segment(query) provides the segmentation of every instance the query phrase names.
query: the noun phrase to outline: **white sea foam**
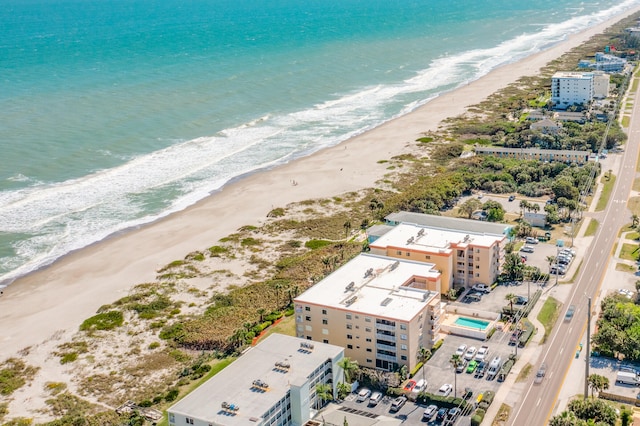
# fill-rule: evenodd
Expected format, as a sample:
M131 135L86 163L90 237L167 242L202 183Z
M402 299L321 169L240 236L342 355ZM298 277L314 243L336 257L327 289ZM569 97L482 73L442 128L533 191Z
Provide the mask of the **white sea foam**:
M0 192L0 232L26 235L12 246L16 256L0 258L0 271L8 271L0 280L9 280L47 264L69 252L100 240L115 232L149 222L193 204L235 177L263 168L272 167L332 145L363 132L392 118L386 109L391 106L395 116L411 111L444 91L481 77L496 67L515 61L555 44L571 34L598 23L636 4L637 0L628 0L609 9L585 16L578 16L519 35L492 48L472 50L435 59L430 66L404 81L393 84L371 86L321 102L308 109L282 114L267 114L232 128L225 129L212 136L180 142L152 153L131 159L121 166L96 172L85 177L52 184L37 183L18 190ZM160 203L162 208L148 209L145 205ZM17 180L29 178L17 175L9 179ZM164 193L172 193L166 201ZM112 155L107 150L101 155Z

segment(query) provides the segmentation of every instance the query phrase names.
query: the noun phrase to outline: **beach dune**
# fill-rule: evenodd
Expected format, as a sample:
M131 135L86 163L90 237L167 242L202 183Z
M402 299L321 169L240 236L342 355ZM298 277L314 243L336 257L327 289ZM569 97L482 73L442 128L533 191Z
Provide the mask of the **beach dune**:
M115 236L69 255L48 267L17 280L5 289L0 299L0 322L2 328L0 360L12 356L25 347L35 346L59 333L75 331L83 320L93 315L100 306L110 303L123 296L136 284L155 280L156 271L161 267L193 251L206 249L242 226L261 223L271 209L302 200L332 196L373 186L388 170L379 161L416 149L415 140L428 130L436 130L443 119L464 113L466 108L483 100L492 93L525 75L533 75L548 62L590 38L621 18L614 19L573 36L548 50L495 70L478 80L440 96L416 110L338 145L280 167L256 173L229 184L208 198L185 210L149 225ZM635 9L624 13L627 15L639 11Z

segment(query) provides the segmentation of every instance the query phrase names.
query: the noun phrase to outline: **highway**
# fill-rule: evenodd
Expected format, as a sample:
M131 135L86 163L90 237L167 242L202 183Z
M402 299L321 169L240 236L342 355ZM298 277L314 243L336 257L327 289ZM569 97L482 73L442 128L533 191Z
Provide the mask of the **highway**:
M617 177L612 193L593 241L582 262L580 271L569 298L563 306L558 321L533 369L522 398L513 408L508 424L517 426L522 425L542 426L547 424L552 414L560 390L565 380L578 381L584 386L584 376L565 378L571 361L575 356L576 348L586 330L588 297L592 297L592 313L598 302L596 297L605 274L620 229L623 225L631 222L631 214L627 209L627 202L636 173L636 161L638 157L638 141L640 137L640 119L638 119L638 103L634 102L633 110L628 133L628 138L619 171L614 171ZM543 362L547 364L546 376L541 384L533 384L535 373ZM568 305L576 305L575 315L571 321L563 321ZM635 94L636 101L640 93L640 87Z

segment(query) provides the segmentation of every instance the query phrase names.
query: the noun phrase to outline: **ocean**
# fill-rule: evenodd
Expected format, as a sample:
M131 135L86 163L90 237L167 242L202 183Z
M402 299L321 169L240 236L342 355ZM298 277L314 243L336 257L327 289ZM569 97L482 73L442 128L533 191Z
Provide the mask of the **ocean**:
M414 109L442 93L480 77L499 66L524 58L563 40L569 34L585 29L639 4L640 0L615 1L539 0L535 2L436 0L232 0L4 0L0 12L0 279L2 286L67 254L123 230L148 223L199 201L235 178L288 162L345 140Z

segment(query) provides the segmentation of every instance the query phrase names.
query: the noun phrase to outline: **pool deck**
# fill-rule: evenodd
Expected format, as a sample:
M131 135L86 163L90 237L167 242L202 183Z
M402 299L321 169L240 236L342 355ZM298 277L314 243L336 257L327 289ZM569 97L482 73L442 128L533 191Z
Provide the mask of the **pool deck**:
M447 312L441 323L441 330L446 333L470 337L482 340L486 340L488 334L496 325L497 321L499 318L499 314L487 312L476 312L460 313L453 311L455 312ZM467 318L471 320L482 321L488 324L484 327L475 327L456 324L459 318Z

